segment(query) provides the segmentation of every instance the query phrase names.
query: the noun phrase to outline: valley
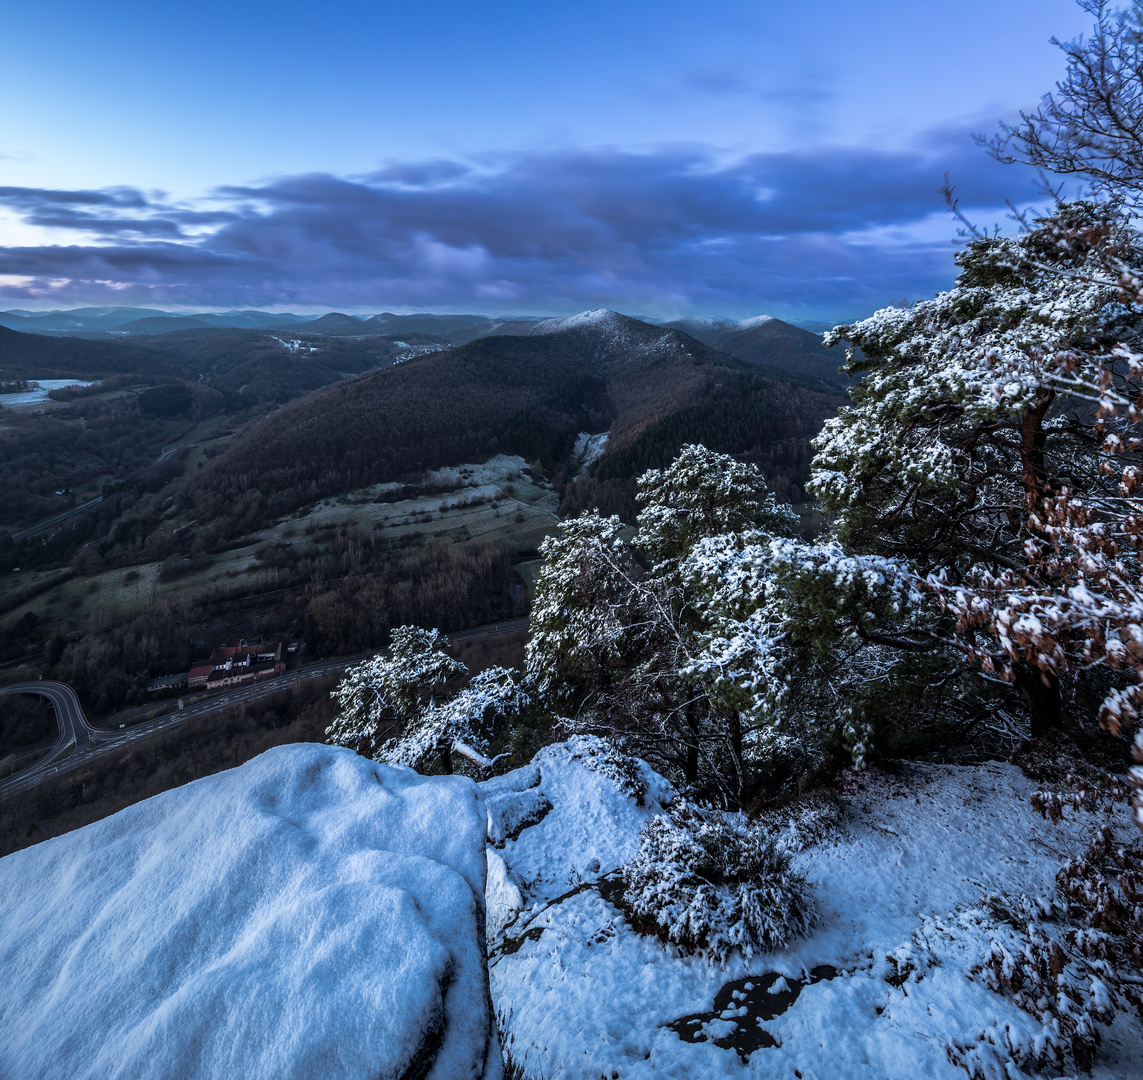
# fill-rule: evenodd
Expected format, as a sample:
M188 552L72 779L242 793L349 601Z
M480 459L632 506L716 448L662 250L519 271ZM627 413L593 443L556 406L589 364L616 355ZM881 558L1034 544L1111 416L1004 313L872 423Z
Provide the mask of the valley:
M151 689L223 640L271 639L294 642L308 674L385 645L391 627L410 622L441 627L462 642L480 627L526 616L539 562L538 548L568 514L593 505L634 522L634 475L666 460L687 439L704 438L766 463L781 494L800 497L810 438L838 401L813 371L783 383L779 355L768 365L719 354L684 333L601 311L565 320L502 322L467 316L379 316L388 337L343 315L273 327L170 326L161 315L140 315L117 328L64 327L47 316L38 326L62 336L47 338L0 330L0 365L12 378L53 381L15 409L0 403L0 446L6 489L0 539L0 683L52 677L73 686L93 723L136 730L133 741L232 707L177 689ZM518 634L482 644L480 665L516 655ZM278 691L260 687L235 700L270 700ZM6 773L27 763L24 751L4 757ZM276 712L293 717L300 706L288 703Z

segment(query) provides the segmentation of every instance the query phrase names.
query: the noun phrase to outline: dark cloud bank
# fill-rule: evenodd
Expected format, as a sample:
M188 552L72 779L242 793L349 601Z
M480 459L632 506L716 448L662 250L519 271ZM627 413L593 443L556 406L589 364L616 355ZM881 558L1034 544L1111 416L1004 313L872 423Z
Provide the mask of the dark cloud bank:
M947 169L967 205L989 208L994 220L1007 197L1025 202L1032 193L1025 173L996 165L959 132L929 138L921 149L905 153L855 149L799 154L758 154L723 165L701 150L686 148L646 152L566 152L521 156L486 169L443 160L399 165L352 180L324 174L290 176L257 186L221 188L201 207L174 204L131 187L84 192L0 187L0 204L43 228L86 230L96 242L0 249L0 274L32 281L0 285L0 301L59 306L75 303L150 303L160 306L226 307L306 306L358 310L478 310L493 313L562 312L600 305L653 315L770 313L803 318L844 318L899 300L929 295L951 283L954 222L936 239L910 240L897 233L943 210L938 188Z

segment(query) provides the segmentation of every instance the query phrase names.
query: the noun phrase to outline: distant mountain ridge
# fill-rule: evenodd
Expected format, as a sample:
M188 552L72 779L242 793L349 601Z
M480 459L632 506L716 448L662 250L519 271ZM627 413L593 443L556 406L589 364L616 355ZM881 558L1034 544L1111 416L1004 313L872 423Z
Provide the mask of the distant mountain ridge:
M24 309L0 310L0 325L26 332L60 334L154 334L189 328L191 319L202 326L242 329L267 329L301 327L328 335L383 335L422 333L446 338L453 345L491 334L527 334L531 326L585 318L591 311L564 317L526 316L490 316L481 314L424 312L401 315L386 311L371 316L332 311L317 315L253 310L236 310L224 312L177 312L153 308L121 307L87 307L44 311ZM738 321L698 316L672 320L636 319L650 325L663 325L682 330L702 340L704 335L746 330L780 321L766 314ZM805 324L806 332L828 329L833 323Z
M780 498L800 502L811 453L809 441L844 400L836 391L807 380L784 378L767 364L730 358L674 327L652 325L603 308L574 316L506 327L509 332L484 336L339 383L288 404L227 445L223 453L187 479L179 504L233 534L250 531L316 500L383 482L408 482L427 469L483 461L498 453L517 454L557 476L566 468L578 433L610 433L605 452L565 494L568 513L589 505L632 517L636 476L648 468L665 466L686 442L702 442L719 451L741 455L761 466Z
M739 359L764 365L789 377L816 382L834 389L845 390L850 379L839 371L846 357L841 349L826 349L820 335L769 316L759 316L737 322L712 319L680 319L661 324L681 330L714 349Z
M294 325L311 321L313 317L293 314L246 311L191 313L173 312L149 308L113 307L89 307L43 312L19 309L0 312L0 326L29 333L74 334L81 337L84 333L112 333L151 334L187 328L186 320L194 320L202 326L222 326L240 328L268 328Z

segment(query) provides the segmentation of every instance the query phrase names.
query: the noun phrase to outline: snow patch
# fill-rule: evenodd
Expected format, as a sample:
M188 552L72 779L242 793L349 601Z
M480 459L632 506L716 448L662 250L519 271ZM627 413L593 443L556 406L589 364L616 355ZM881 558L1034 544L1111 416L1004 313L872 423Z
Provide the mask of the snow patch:
M748 329L764 325L769 322L773 321L774 317L767 315L761 315L739 321L736 325L740 329Z
M591 329L616 326L622 318L618 313L605 308L586 311L567 317L548 319L535 323L528 332L537 335L554 333L575 329Z
M595 434L580 432L576 437L571 458L576 465L576 476L604 454L610 433L606 432Z
M318 347L299 339L295 339L285 340L274 335L270 335L272 339L280 344L288 351L294 354L298 354L304 352L308 354L313 354L318 352Z

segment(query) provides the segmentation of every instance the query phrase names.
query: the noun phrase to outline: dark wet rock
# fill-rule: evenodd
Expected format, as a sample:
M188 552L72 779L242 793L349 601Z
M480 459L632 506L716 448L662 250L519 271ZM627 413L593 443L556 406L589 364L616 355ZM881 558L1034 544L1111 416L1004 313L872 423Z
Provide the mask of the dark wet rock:
M795 979L773 972L741 979L725 984L716 995L712 1011L685 1016L666 1025L685 1041L693 1043L711 1041L721 1048L735 1051L744 1058L758 1050L779 1045L778 1041L762 1025L787 1011L796 1001L805 985L835 979L840 973L831 965L821 965L812 969L806 979ZM735 1025L730 1030L721 1031L727 1023ZM778 988L779 979L785 984Z

